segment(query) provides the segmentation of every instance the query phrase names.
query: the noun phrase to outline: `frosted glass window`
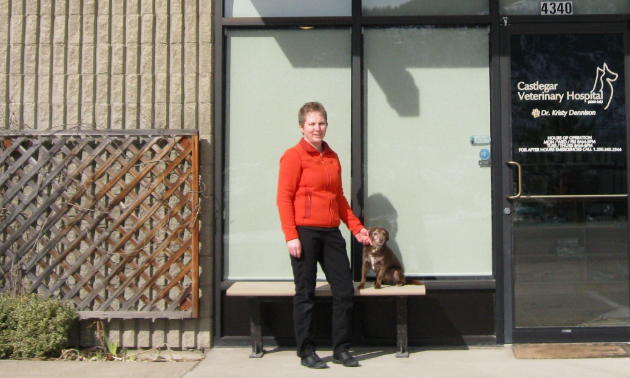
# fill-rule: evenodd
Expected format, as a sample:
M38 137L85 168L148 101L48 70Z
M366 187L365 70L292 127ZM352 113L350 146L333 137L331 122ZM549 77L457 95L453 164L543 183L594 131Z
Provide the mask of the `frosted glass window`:
M423 15L489 15L489 4L488 0L443 0L439 1L431 0L362 0L363 15L368 16L388 16Z
M481 150L490 149L490 145L471 145L471 136L490 137L489 37L487 28L392 28L388 29L366 29L364 34L367 138L365 225L386 227L390 234L389 245L400 258L408 273L424 276L492 276L491 209L491 168L479 166Z
M626 14L630 13L630 1L626 0L572 0L573 14L579 15L592 14ZM540 0L500 0L500 10L502 14L511 15L540 15Z
M347 197L350 202L351 112L351 66L350 29L325 30L313 29L309 30L232 30L227 33L227 78L225 192L224 279L293 279L290 260L280 223L276 202L279 161L285 150L297 144L302 136L298 124L297 111L307 101L319 101L327 108L329 125L325 141L339 154L343 171L342 178ZM342 231L347 243L351 235L342 223Z
M225 0L224 5L224 17L315 17L338 16L352 16L352 0Z

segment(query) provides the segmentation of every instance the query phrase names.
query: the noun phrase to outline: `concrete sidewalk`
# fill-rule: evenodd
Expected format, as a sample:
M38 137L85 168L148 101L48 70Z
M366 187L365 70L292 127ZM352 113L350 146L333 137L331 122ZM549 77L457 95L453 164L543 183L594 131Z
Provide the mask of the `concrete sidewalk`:
M410 358L396 358L394 349L357 349L353 351L362 366L358 368L348 368L331 363L331 353L328 349L317 353L331 368L324 370L312 370L301 366L294 350L271 351L260 359L248 359L250 349L238 349L216 348L207 353L206 359L185 376L185 378L213 378L252 377L260 378L329 377L360 378L373 377L391 378L398 377L420 377L424 378L443 377L447 378L460 377L472 378L509 377L522 378L563 377L579 378L594 377L630 377L630 359L624 358L598 359L544 360L519 360L514 357L511 346L462 349L411 349Z
M473 347L469 349L410 349L410 358L396 358L394 348L358 348L352 351L363 367L347 368L332 363L330 349L318 352L331 368L323 370L311 370L301 366L294 350L269 350L262 359L249 359L250 348L215 348L207 352L204 360L197 362L86 362L64 361L24 361L0 360L0 377L22 378L41 377L59 378L78 377L103 378L219 378L244 377L261 378L328 377L361 378L377 376L392 378L400 376L429 378L436 377L461 377L472 378L511 377L520 378L569 377L573 378L630 377L630 358L590 359L519 360L514 357L511 346L498 347Z

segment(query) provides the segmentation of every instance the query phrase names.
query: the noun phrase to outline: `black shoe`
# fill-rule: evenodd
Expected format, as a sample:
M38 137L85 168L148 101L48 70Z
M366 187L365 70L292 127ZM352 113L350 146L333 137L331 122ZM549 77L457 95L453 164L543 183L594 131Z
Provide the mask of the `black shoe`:
M307 356L301 358L301 365L314 369L323 369L328 368L327 364L323 361L320 358L314 351L313 353Z
M356 367L360 366L359 362L352 356L350 352L346 351L344 351L338 354L334 355L333 355L332 359L333 363L342 364L346 367Z

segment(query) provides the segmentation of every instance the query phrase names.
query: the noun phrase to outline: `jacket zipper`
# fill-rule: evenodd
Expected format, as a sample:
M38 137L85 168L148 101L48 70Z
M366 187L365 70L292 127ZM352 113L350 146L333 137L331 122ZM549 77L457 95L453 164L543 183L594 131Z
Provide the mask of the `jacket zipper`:
M331 182L331 176L329 171L325 164L322 155L322 157L321 161L327 174L328 179L328 183L326 188L326 192L329 200L329 204L330 226L332 226L334 217L333 215L332 208L332 200L329 194L329 189Z

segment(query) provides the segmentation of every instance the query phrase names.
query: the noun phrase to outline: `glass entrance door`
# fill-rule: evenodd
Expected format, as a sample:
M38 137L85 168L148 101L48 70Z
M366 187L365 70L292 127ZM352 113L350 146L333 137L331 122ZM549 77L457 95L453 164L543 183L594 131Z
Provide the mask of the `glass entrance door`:
M578 32L540 34L540 26L531 31L522 26L519 32L510 34L511 149L507 163L513 173L506 211L511 220L513 307L514 342L530 340L532 334L539 334L537 341L572 340L587 328L630 326L630 302L628 244L626 80L624 69L624 32L585 33L583 29Z

